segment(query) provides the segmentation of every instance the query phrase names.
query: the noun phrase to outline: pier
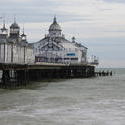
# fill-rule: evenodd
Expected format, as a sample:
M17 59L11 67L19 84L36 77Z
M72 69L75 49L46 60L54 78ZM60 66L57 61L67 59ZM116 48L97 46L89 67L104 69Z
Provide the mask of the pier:
M98 59L95 55L89 63L87 55L88 48L76 40L74 36L70 40L66 39L64 34L62 34L62 30L60 25L58 23L56 17L54 17L53 20L52 24L49 26L48 33L42 38L40 40L33 43L28 43L27 38L27 36L24 31L24 27L23 26L23 31L21 34L20 27L16 21L16 20L10 25L9 30L7 29L4 20L3 22L3 26L0 30L0 87L3 88L11 88L25 86L31 83L31 81L40 81L44 79L59 79L80 78L85 78L94 77L95 75L95 66L99 64Z
M61 79L78 78L83 78L94 77L95 75L95 67L90 65L82 65L75 64L77 65L71 64L55 64L51 63L33 64L12 64L0 63L0 69L1 73L0 86L2 88L9 88L25 86L28 84L30 84L31 81L37 81L45 79L52 79L56 78Z

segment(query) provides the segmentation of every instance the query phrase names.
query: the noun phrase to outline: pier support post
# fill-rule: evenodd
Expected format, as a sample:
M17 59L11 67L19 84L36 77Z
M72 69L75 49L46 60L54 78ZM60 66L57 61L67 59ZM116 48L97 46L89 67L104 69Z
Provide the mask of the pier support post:
M7 83L8 85L10 81L10 74L9 70L3 70L2 75L2 80L1 78L2 82L2 86L7 87Z

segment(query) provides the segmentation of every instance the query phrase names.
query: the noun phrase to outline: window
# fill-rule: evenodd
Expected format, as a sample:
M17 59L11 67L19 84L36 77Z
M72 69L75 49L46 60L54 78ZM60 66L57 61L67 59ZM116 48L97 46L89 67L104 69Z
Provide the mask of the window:
M71 58L71 60L78 60L78 58Z
M67 53L67 56L75 56L75 53Z

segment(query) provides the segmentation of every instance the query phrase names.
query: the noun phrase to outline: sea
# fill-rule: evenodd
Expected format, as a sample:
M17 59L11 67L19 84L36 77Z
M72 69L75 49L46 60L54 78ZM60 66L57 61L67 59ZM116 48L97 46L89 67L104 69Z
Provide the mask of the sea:
M119 68L114 69L103 69L106 70L113 70L113 76L99 77L90 78L76 79L58 79L60 80L55 79L51 80L51 79L43 81L35 82L25 88L15 89L0 89L0 125L125 125L125 69ZM97 70L102 70L101 68Z

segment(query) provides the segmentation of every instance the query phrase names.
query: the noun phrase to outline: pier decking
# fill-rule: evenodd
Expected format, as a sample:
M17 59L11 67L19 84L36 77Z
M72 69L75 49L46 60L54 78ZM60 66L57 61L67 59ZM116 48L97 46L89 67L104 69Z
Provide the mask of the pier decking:
M95 67L91 65L83 64L65 64L49 63L31 64L24 64L0 63L1 77L0 83L0 87L4 88L18 86L23 86L29 83L31 82L29 81L36 81L44 79L46 79L51 78L49 79L56 78L82 78L93 77L95 74Z

